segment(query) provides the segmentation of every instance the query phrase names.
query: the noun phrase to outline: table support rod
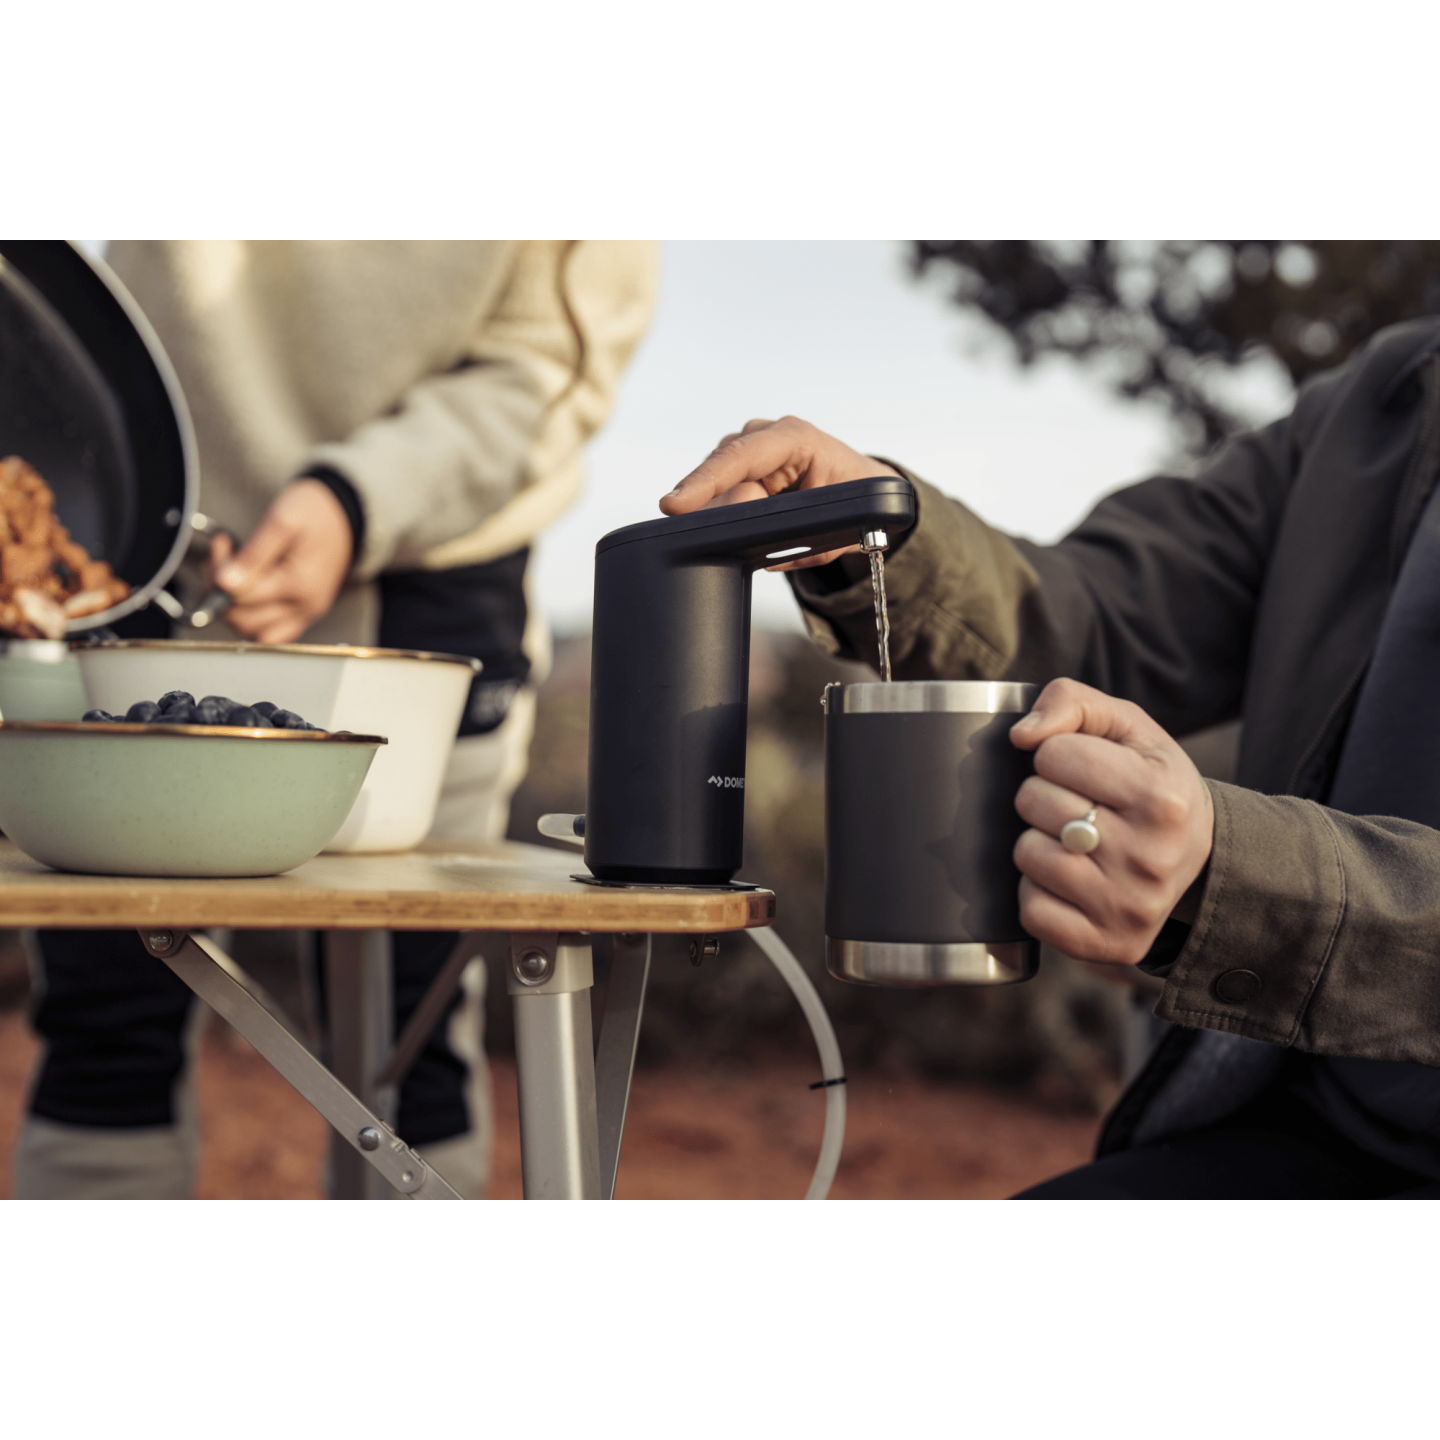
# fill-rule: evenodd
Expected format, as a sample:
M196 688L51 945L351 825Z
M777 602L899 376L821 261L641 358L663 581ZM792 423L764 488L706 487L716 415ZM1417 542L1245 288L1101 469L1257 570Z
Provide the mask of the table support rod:
M613 959L595 1056L595 1077L602 1199L613 1199L620 1152L651 959L651 938L648 934L619 934L613 936Z
M445 964L432 982L395 1043L375 1081L377 1087L399 1085L434 1032L459 985L466 966L480 951L483 932L463 932Z
M137 932L147 951L162 960L189 988L223 1017L321 1114L324 1119L396 1189L411 1199L457 1199L462 1198L358 1099L257 999L239 978L244 972L207 940L180 929L148 927Z

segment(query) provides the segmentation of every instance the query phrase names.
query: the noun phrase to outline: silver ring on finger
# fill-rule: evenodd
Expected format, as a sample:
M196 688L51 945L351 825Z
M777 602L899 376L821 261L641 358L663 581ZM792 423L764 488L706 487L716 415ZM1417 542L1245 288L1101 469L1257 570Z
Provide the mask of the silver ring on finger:
M1097 809L1092 806L1083 817L1071 821L1062 827L1059 836L1060 843L1067 851L1078 854L1086 854L1095 850L1100 842L1100 835L1097 824Z

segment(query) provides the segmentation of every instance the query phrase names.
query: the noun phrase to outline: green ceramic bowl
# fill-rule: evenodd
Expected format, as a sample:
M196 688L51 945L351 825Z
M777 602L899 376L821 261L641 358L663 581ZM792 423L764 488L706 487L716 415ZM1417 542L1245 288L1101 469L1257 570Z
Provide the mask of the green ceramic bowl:
M80 663L64 641L0 640L0 718L16 721L79 720L89 708Z
M168 877L237 877L271 875L287 870L317 855L339 829L355 800L382 738L349 733L127 723L0 722L0 828L27 856L57 869L84 873Z

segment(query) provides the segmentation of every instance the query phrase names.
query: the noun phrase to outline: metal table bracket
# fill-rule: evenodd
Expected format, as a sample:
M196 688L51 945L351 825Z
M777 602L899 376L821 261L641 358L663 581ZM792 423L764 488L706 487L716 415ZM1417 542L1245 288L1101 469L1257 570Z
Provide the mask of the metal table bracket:
M230 957L208 940L183 930L152 927L137 931L147 951L163 961L189 988L223 1017L311 1104L345 1141L396 1189L411 1199L458 1199L462 1198L307 1049L265 1003L265 997Z

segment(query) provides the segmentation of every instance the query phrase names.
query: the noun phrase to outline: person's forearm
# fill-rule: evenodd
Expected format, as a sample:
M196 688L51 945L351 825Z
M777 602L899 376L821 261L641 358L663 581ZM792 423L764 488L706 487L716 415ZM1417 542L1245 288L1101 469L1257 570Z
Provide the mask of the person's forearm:
M332 467L351 481L363 504L367 527L356 573L367 577L385 568L451 567L491 556L478 532L516 504L535 512L523 534L507 537L505 553L525 543L579 491L577 454L607 414L618 377L649 319L653 301L654 259L651 247L618 242L529 242L517 248L512 274L497 309L479 319L464 364L416 380L393 409L338 441L317 447L307 461ZM563 493L550 505L534 505L534 491L553 482Z
M1292 797L1274 797L1211 781L1216 813L1214 845L1195 922L1168 974L1156 1014L1184 1026L1222 1030L1315 1053L1407 1061L1440 1067L1440 832L1410 822L1356 818Z
M1249 654L1249 639L1272 532L1279 521L1293 463L1286 421L1235 442L1196 481L1161 476L1110 495L1064 540L1046 547L1002 534L952 498L917 480L919 521L886 567L895 673L902 678L1015 679L1042 684L1064 675L1138 704L1170 732L1182 735L1238 714ZM844 584L837 565L791 581L818 639L838 653L875 663L869 579Z
M916 485L917 522L885 562L886 587L891 623L891 654L896 678L998 679L1007 672L1020 645L1020 606L1039 584L1036 572L1009 537L987 525L978 516L892 461ZM793 572L788 578L818 640L835 653L876 665L878 653L868 561L846 573L846 558L820 570Z

